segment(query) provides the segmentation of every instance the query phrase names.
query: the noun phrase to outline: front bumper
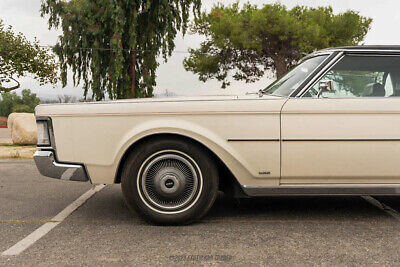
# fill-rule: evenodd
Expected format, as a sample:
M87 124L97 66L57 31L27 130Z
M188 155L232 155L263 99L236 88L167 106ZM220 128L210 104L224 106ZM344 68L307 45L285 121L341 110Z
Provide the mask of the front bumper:
M57 162L52 151L36 151L34 155L34 160L39 171L42 175L53 178L58 179L65 180L86 182L90 180L85 169L83 165L69 164L63 164Z

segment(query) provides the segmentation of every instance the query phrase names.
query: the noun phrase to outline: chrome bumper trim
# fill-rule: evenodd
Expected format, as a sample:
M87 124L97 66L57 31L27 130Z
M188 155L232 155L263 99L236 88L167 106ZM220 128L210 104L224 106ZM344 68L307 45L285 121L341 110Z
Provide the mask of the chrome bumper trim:
M55 159L53 151L36 151L34 155L34 160L39 171L43 176L45 176L57 179L74 181L78 181L85 182L90 180L85 170L84 166L80 165L70 164L65 164L57 163Z
M265 187L259 186L242 186L244 192L249 196L254 196L252 197L261 196L298 196L315 195L336 196L334 195L343 196L354 196L377 195L400 195L400 184L355 184L337 185L331 184L333 185L286 185Z

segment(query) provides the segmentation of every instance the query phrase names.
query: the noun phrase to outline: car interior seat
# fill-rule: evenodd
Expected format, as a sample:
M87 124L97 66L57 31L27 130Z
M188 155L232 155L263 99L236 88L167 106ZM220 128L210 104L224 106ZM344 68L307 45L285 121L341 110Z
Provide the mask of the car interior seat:
M383 85L379 83L373 83L366 85L366 86L364 90L364 96L380 97L384 97L386 93L385 89Z

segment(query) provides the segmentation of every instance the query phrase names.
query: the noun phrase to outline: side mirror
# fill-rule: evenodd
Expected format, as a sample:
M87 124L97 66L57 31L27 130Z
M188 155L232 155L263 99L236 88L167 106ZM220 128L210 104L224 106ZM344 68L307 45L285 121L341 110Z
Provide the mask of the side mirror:
M321 93L328 92L334 92L333 85L333 81L331 80L327 80L329 81L320 81L319 84L319 90L318 97L319 97L323 94Z

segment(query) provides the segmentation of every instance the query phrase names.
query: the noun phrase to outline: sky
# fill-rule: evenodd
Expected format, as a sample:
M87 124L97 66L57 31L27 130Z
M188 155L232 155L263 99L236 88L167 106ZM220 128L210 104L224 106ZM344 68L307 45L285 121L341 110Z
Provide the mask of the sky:
M394 0L295 0L267 0L250 0L249 3L260 5L279 2L291 8L297 5L314 7L323 6L332 6L335 13L340 13L350 9L358 11L361 15L373 18L372 28L366 37L364 43L370 45L400 45L400 36L396 30L400 22L400 0ZM184 70L182 63L187 54L176 52L169 58L167 64L160 60L160 66L157 71L157 84L155 94L162 94L167 90L178 95L218 95L243 94L256 91L267 86L272 80L271 75L267 75L257 82L250 84L242 82L232 82L231 86L226 89L221 89L221 83L215 80L211 80L204 83L198 80L198 76ZM48 29L47 20L40 17L40 8L41 0L0 0L0 17L6 25L12 25L15 32L21 32L30 40L37 38L42 45L52 45L56 44L60 31ZM63 89L60 84L54 87L50 85L41 86L29 76L20 79L21 87L17 92L18 93L23 89L30 89L42 98L55 98L61 95L71 95L81 99L83 92L80 87L74 87L71 82ZM186 51L190 48L198 48L204 37L194 35L186 35L178 34L176 41L176 51ZM210 10L218 1L228 5L238 0L223 0L219 1L209 0L203 0L202 10ZM246 3L246 0L239 3Z

